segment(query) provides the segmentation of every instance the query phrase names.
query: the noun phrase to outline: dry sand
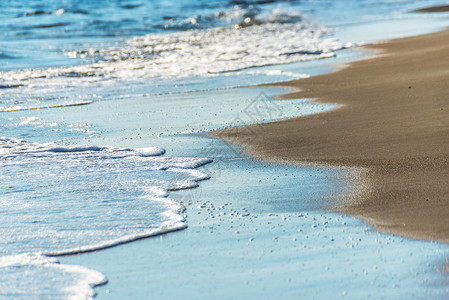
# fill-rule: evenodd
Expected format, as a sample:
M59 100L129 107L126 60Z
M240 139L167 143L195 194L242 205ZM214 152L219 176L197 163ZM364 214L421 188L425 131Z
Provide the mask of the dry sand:
M377 57L355 62L336 72L315 77L287 82L278 85L295 88L296 92L280 96L280 99L313 98L318 102L341 104L340 108L328 112L261 125L230 129L214 133L217 137L245 146L249 153L258 157L295 162L311 162L343 166L365 167L369 170L366 180L371 188L348 205L336 209L368 220L382 231L420 239L449 241L449 31L420 36L398 39L366 47L377 52ZM258 138L254 138L255 131L259 134Z

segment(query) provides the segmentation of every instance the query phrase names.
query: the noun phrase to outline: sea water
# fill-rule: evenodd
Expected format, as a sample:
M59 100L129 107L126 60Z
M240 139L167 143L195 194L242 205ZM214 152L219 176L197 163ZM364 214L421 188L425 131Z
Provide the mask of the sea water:
M306 77L318 73L304 62L346 56L342 50L364 42L358 29L382 22L402 22L412 17L406 11L424 5L419 1L150 1L48 1L31 0L0 2L0 143L1 187L0 296L14 298L47 298L94 297L92 288L108 281L102 273L79 266L60 264L54 256L98 250L142 238L187 228L185 207L172 191L198 187L200 181L222 174L202 167L225 157L242 157L231 144L219 146L197 135L212 130L270 121L319 112L335 107L312 104L306 100L278 101L272 98L279 91L238 87ZM442 4L442 1L426 1L425 5ZM318 192L318 198L326 196L327 190ZM360 35L342 34L352 30ZM306 168L306 174L316 174Z

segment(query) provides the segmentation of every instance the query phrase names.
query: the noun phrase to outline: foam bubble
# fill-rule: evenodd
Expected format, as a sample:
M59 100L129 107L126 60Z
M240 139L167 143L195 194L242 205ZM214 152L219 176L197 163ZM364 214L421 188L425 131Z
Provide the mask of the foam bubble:
M105 276L99 272L79 266L60 264L58 260L41 254L20 254L0 257L0 296L13 299L19 298L24 299L46 299L50 298L57 299L92 299L95 295L94 287L100 285L104 284L108 281ZM26 288L34 285L33 289ZM36 285L37 281L40 284Z

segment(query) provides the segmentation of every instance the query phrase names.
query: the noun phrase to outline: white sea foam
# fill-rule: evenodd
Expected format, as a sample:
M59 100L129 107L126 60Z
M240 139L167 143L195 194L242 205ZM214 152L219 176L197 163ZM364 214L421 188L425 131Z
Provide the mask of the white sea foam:
M29 101L25 102L21 105L8 105L0 106L0 112L14 112L21 111L36 110L54 108L70 107L75 106L87 105L93 102L90 100L78 100L80 101L72 100L67 101L60 101L49 104L49 103L38 101ZM28 99L31 100L33 99Z
M95 66L113 73L121 78L129 78L129 72L145 77L167 77L208 76L214 74L261 66L329 57L334 55L334 51L347 46L325 36L330 33L327 28L307 20L298 14L287 14L275 11L272 19L259 24L236 25L232 27L220 27L203 30L196 30L164 34L151 34L141 37L135 37L127 41L122 48L90 49L81 53L85 57L89 57L101 60ZM99 73L92 68L88 74L93 75Z
M0 257L0 297L3 299L50 299L92 299L95 295L94 287L100 285L104 284L108 281L105 276L99 272L79 266L59 264L59 260L40 254L20 254ZM30 286L35 286L31 291L28 287Z
M196 168L211 162L208 158L162 157L166 150L156 147L135 149L92 146L61 146L51 143L41 144L3 137L0 141L0 165L4 171L0 176L1 188L6 192L0 199L0 208L5 214L3 220L5 225L1 230L0 241L2 254L13 254L17 252L16 243L25 243L19 248L23 252L43 252L52 255L87 251L108 247L140 238L185 228L186 224L179 214L182 207L167 197L168 191L197 187L199 181L209 179L208 175ZM127 215L118 218L125 210ZM16 232L14 236L7 234L12 231ZM116 232L111 228L120 228ZM50 196L48 190L52 191Z
M165 150L158 147L151 147L135 149L93 146L63 146L52 143L40 144L18 139L0 137L0 188L3 192L0 196L0 212L2 216L2 225L0 229L0 295L16 295L20 297L55 298L77 298L94 297L93 286L104 283L106 279L100 273L73 266L59 265L55 259L47 257L87 252L106 248L136 240L186 228L187 224L182 214L184 207L168 197L170 190L198 187L198 181L208 179L208 175L196 168L212 161L206 158L163 157ZM40 280L45 283L34 291L20 289L32 285L28 280ZM46 286L55 281L50 278L57 278L55 285L50 288ZM18 278L25 280L18 283ZM23 274L30 274L29 278Z
M246 71L247 74L254 75L259 75L278 76L285 76L297 79L310 77L310 75L306 74L290 72L288 72L280 70L272 69L274 70L266 70L250 71Z
M109 91L117 88L116 84L119 80L121 89L128 88L122 84L142 84L153 78L160 79L202 77L212 77L226 74L240 70L257 67L330 57L335 55L335 51L351 46L329 37L330 31L325 27L306 18L298 12L286 12L276 9L268 13L244 18L242 22L232 25L167 33L150 34L131 38L116 46L108 47L94 47L67 52L67 56L86 58L90 63L68 67L1 72L2 85L21 85L15 89L8 89L8 93L18 98L22 97L18 91L26 92L30 100L43 94L55 94L58 90L60 96L62 91L66 92L69 99L75 90L78 97L85 97L76 101L87 101L96 97L92 94L80 93L80 88L88 87L94 89L107 87ZM302 78L304 74L264 70L246 74L270 76L285 76L285 78ZM228 13L221 13L215 18L234 19L244 13L237 8ZM3 111L28 109L20 106L0 108Z
M115 158L120 157L132 156L141 157L159 156L165 154L165 149L158 147L152 147L132 149L128 148L104 147L90 145L72 146L61 146L54 143L44 143L46 144L32 143L25 140L12 138L0 137L0 159L9 156L19 156L27 154L46 152L53 153L60 153L83 152L93 151L98 152L108 153ZM196 162L197 164L210 160L192 159L193 160L186 159L186 161L178 162L192 168L197 167ZM173 160L177 161L177 158L162 158L161 161L165 163ZM163 163L160 168L166 168Z
M42 113L37 112L33 115L26 113L7 114L12 117L2 119L1 125L3 129L3 134L8 135L18 135L31 137L36 135L42 137L46 136L44 140L66 140L72 137L77 137L81 135L88 137L98 137L101 133L101 131L92 129L93 125L92 123L83 123L77 122L71 123L64 120L64 118L60 118L53 120L44 119ZM43 130L46 133L42 133Z
M136 151L140 156L144 157L161 155L165 154L165 149L157 147L149 147L145 148L138 148L133 151Z
M43 118L35 117L21 117L21 122L13 125L19 126L28 125L34 125L39 123L42 119Z

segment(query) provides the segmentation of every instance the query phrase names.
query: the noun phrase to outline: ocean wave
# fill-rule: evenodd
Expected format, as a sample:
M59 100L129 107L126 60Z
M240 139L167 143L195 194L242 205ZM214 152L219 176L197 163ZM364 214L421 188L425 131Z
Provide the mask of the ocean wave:
M62 27L70 25L70 23L66 22L60 22L58 23L42 24L30 26L29 28L36 29L42 29L58 27ZM25 29L27 29L26 26Z
M21 84L5 84L7 85L0 84L0 89L5 89L18 88L24 86Z
M59 16L67 13L87 15L89 12L85 10L81 9L70 9L58 8L60 9L47 11L45 10L37 10L21 13L16 16L19 17L30 17L35 16L50 15L54 15Z
M13 55L8 51L0 50L0 59L6 59L4 60L8 59L7 60L18 58L17 57Z
M212 161L206 158L168 157L162 156L166 151L158 147L151 147L135 149L93 146L63 146L52 143L41 144L28 142L24 140L2 137L0 141L0 165L3 171L0 175L0 187L4 192L0 198L0 210L2 214L3 225L0 231L0 254L4 256L26 253L43 253L49 255L63 255L91 251L106 248L134 240L182 229L187 226L181 213L183 206L167 197L169 191L197 187L199 181L209 179L208 175L196 168Z
M333 56L335 51L351 46L326 37L331 33L328 29L307 19L298 13L287 13L280 10L273 10L269 16L253 18L247 17L241 22L233 25L199 30L193 30L164 34L151 34L127 40L123 46L67 52L69 56L96 60L96 70L92 69L90 75L106 74L100 70L106 69L116 76L124 79L129 78L131 72L142 77L178 77L201 76L275 64L280 64Z
M0 296L13 299L93 299L95 295L94 287L107 283L106 277L99 272L79 266L60 264L58 260L38 253L36 254L23 254L0 257ZM32 289L25 289L22 287L33 286L39 281L39 286Z
M67 67L0 72L3 87L20 87L29 100L44 93L73 97L74 92L106 89L111 93L115 90L147 85L148 80L165 79L163 80L203 77L211 77L231 74L236 75L236 71L258 67L331 57L335 55L335 51L352 46L352 44L343 44L329 36L329 29L308 19L298 12L288 12L278 9L251 14L254 9L250 10L238 7L219 14L219 18L242 21L225 26L160 34L149 34L128 39L118 46L81 49L65 52L70 57L85 60L85 64ZM13 95L21 99L24 93L17 93ZM273 73L265 73L267 77Z
M199 181L209 179L208 175L196 168L213 161L206 158L164 157L165 150L159 147L123 148L89 145L60 145L53 143L34 143L20 139L0 137L0 188L3 192L0 196L0 211L2 215L2 225L0 229L0 296L26 298L61 298L92 299L95 295L94 287L107 283L106 277L100 273L83 267L60 264L55 257L94 251L112 247L133 241L187 228L183 213L185 209L183 205L169 198L169 191L197 187ZM23 122L36 122L39 118L29 118Z
M30 101L27 103L22 103L27 105L16 105L0 106L0 112L12 112L23 111L36 110L56 108L79 106L87 105L93 103L93 101L83 100L79 101L57 101L56 103L50 104L38 102L34 102Z

